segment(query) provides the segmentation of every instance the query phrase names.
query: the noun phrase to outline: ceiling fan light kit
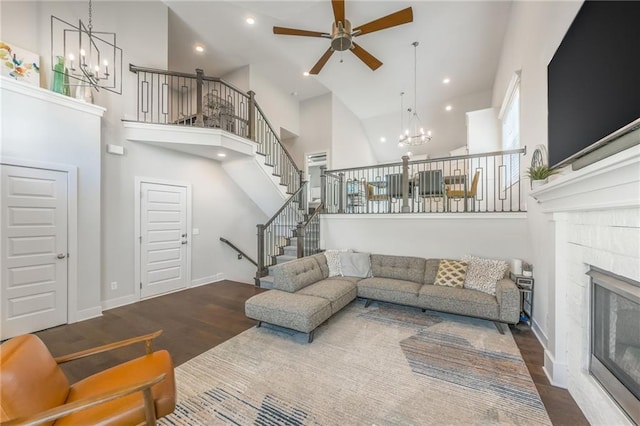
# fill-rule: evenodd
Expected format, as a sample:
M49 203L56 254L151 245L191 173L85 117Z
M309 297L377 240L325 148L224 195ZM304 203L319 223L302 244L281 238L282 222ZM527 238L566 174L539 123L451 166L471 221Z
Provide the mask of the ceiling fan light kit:
M375 70L384 64L363 48L354 42L352 38L404 24L409 23L413 21L413 12L411 7L396 12L389 15L385 16L353 29L350 21L345 18L345 13L344 0L332 0L332 6L335 20L332 25L332 29L331 33L327 33L274 26L273 29L274 34L327 38L331 39L330 46L323 55L309 72L311 74L318 74L335 51L341 52L349 50L368 66L371 70Z

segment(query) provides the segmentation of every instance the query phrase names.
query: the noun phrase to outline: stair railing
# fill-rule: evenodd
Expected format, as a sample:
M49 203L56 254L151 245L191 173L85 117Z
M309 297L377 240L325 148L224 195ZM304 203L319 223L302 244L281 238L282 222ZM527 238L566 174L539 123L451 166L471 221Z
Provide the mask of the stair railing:
M220 241L224 243L230 247L238 253L237 256L239 260L243 259L243 258L250 262L256 266L258 266L257 262L243 251L237 247L232 243L228 240L222 237L220 237Z
M294 237L299 223L304 221L306 217L305 212L307 204L307 182L303 182L301 186L290 196L279 210L264 224L257 224L257 238L258 246L256 284L258 285L260 278L268 275L268 268L276 264L276 257L283 254L282 247L286 246L289 240Z
M146 123L218 128L251 140L257 143L257 152L265 157L265 163L273 167L275 175L280 176L282 185L286 185L288 194L296 192L304 181L303 173L297 166L258 104L253 91L246 93L219 78L205 76L203 70L197 68L195 74L161 70L141 67L130 64L129 70L137 75L137 98L136 121Z
M315 210L307 220L298 224L296 233L297 241L297 258L313 255L321 251L319 241L320 243L320 213L323 209L322 202Z
M252 102L249 102L254 105L252 117L249 123L254 123L253 127L254 131L252 139L258 144L257 152L265 157L265 164L272 166L274 175L279 176L282 184L286 185L288 194L294 194L301 186L303 180L303 172L298 168L289 152L283 144L262 110L255 100L254 93L250 91L249 95Z

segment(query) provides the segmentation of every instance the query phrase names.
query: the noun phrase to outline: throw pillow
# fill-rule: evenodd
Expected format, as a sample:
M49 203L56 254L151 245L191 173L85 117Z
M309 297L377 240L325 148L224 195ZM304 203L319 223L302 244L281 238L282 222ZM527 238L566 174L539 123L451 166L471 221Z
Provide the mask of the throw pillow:
M339 254L341 270L343 276L365 278L371 276L371 270L370 253L354 253L344 252Z
M496 291L496 285L497 281L503 278L509 266L504 260L487 259L469 255L465 255L462 260L468 262L468 268L466 278L464 284L464 288L472 289L495 295Z
M463 288L467 269L467 263L462 261L450 260L444 259L440 261L434 285L449 286L459 288Z
M342 273L340 261L340 252L348 252L352 250L346 249L343 250L325 250L324 254L327 260L327 264L329 271L329 277L342 276Z

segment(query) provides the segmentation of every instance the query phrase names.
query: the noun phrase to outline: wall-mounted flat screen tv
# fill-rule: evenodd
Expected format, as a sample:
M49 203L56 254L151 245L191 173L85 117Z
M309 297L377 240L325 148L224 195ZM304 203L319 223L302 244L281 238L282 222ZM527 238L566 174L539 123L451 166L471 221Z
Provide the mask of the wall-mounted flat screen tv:
M549 163L552 167L565 164L589 151L590 147L601 145L608 136L640 119L640 1L585 1L548 66L548 141Z

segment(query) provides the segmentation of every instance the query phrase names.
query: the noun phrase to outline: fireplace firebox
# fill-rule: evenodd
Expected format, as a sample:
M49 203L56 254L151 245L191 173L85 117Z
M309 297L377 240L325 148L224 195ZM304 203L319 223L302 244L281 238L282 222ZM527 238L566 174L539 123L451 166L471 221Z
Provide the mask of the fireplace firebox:
M635 424L640 424L640 283L593 267L588 273L591 278L591 349L590 372L594 377L613 398Z

